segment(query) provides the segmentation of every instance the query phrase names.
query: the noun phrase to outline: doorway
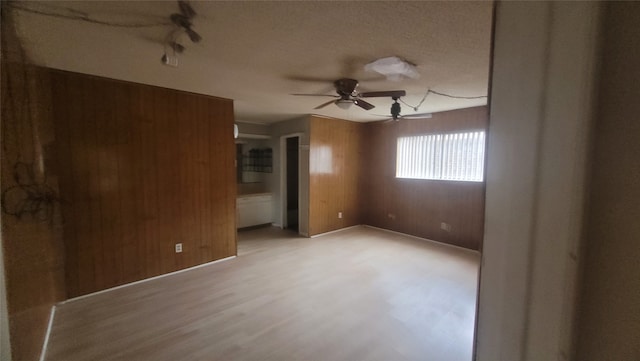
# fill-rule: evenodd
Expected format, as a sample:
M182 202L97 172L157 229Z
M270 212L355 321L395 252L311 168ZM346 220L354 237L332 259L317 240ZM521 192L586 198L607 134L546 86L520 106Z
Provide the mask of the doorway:
M294 137L285 138L286 143L285 168L286 173L285 176L285 202L286 215L285 228L296 231L300 230L298 226L299 222L299 144L300 136L292 136Z

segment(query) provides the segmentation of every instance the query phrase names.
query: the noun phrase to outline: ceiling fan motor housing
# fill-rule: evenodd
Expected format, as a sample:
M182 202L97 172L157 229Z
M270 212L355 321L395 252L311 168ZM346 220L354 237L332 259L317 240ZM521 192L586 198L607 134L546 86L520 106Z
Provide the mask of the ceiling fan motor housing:
M356 87L358 86L358 81L354 79L344 78L335 81L334 84L336 88L337 93L344 99L349 99L350 96L354 95Z

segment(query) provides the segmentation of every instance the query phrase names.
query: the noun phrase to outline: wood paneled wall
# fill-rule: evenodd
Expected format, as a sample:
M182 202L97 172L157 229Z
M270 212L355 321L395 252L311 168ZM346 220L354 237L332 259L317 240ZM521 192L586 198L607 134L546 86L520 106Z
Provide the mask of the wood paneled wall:
M64 249L62 241L62 223L58 205L54 202L30 203L27 190L31 190L32 198L48 195L52 201L58 193L57 178L48 161L54 136L50 115L50 86L45 73L30 65L16 35L11 8L2 1L1 42L1 89L2 107L0 119L1 127L1 176L3 211L0 215L4 270L0 275L5 277L7 314L0 315L2 345L0 345L0 358L7 359L6 338L10 336L10 353L14 361L30 361L39 359L51 311L51 306L65 298L64 271ZM10 335L5 334L7 320L4 316L8 316ZM34 216L29 211L39 209ZM22 216L11 215L20 211Z
M36 68L19 63L10 63L3 60L1 65L2 77L2 189L3 194L2 235L8 310L13 360L39 360L52 306L65 298L64 269L64 247L62 241L62 222L56 201L40 203L44 207L34 216L24 207L28 201L26 189L35 190L34 195L42 196L41 191L47 189L51 191L50 195L54 198L58 192L57 178L47 160L54 137L51 125L49 83L45 73ZM20 216L10 215L21 209L25 212ZM51 214L47 217L46 209L51 209ZM3 38L7 35L3 24Z
M388 123L367 123L364 132L367 145L362 162L363 219L365 224L409 234L480 251L483 236L485 183L403 179L395 179L396 149L396 139L401 136L480 129L488 129L488 114L486 106L465 109L435 113L431 119L417 120L404 120ZM441 229L441 221L451 225L450 233Z
M196 265L236 254L235 202L236 186L234 165L235 153L233 137L233 101L154 87L59 71L52 71L53 97L53 113L56 135L56 146L63 206L66 265L66 284L69 298ZM183 243L183 253L175 253L175 243Z
M337 119L311 116L310 123L310 159L309 236L351 226L361 224L362 199L364 195L360 188L362 164L364 124ZM342 212L343 218L338 218L338 212Z

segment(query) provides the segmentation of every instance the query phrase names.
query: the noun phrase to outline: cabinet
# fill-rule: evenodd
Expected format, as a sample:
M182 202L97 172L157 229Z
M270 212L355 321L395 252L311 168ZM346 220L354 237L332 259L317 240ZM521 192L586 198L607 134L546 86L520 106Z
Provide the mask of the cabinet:
M268 193L261 193L259 194L253 194L238 196L237 201L237 227L242 228L264 224L268 224L272 222L272 194Z
M242 154L242 170L244 171L272 173L273 153L271 148L264 148L262 149L252 149L246 154Z

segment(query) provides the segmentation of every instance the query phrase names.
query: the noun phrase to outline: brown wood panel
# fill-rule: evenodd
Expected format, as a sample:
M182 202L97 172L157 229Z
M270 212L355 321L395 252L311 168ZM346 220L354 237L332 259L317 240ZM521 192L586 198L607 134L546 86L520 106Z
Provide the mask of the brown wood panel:
M51 203L53 214L47 218L33 217L28 211L19 217L10 214L21 208L18 204L27 200L24 184L31 189L41 189L46 184L53 192L56 197L59 193L57 174L53 173L50 151L54 136L50 122L50 83L46 74L21 62L7 62L7 52L15 50L10 38L15 35L6 20L3 3L1 84L2 103L1 126L1 180L4 206L1 220L5 281L12 356L14 360L38 360L51 311L51 306L65 297L64 271L64 247L62 241L62 220L57 203ZM32 177L25 174L32 173Z
M437 113L430 119L420 120L404 120L388 123L367 123L364 132L367 141L365 154L361 162L365 165L362 171L363 177L361 182L364 193L362 216L366 224L477 250L480 250L483 236L485 183L403 179L395 179L396 145L396 137L422 134L461 131L476 129L487 129L488 123L487 107L475 107L466 109ZM451 224L451 231L447 232L440 228L441 221Z
M310 169L309 234L314 235L354 225L361 224L360 183L360 175L364 125L344 120L312 116L310 120ZM344 218L338 218L338 212L342 212Z
M68 296L72 297L215 260L235 254L235 187L232 101L160 88L59 71L51 71L54 85L53 106L58 161L61 171L62 196L69 201L64 206ZM183 243L183 252L178 254L174 250L175 243Z
M359 123L349 122L346 125L345 139L343 139L345 147L344 157L343 188L343 227L360 224L362 223L362 199L364 194L361 188L362 169L367 165L362 163L365 150L370 147L366 147L363 141L364 133L364 125Z

